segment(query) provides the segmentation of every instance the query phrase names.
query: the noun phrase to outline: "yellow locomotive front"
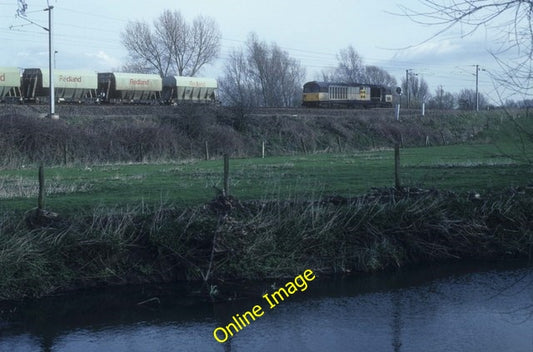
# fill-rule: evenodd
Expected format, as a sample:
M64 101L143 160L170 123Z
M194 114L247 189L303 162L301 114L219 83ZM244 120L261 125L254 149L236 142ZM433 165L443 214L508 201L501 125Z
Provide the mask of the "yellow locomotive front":
M329 102L329 95L328 84L314 81L304 84L303 89L303 101L302 105L308 107L318 107Z

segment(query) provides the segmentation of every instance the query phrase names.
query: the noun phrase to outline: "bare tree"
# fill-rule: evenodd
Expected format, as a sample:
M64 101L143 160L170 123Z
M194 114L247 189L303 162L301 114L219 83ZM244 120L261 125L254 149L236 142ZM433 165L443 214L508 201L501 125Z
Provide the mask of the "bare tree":
M527 94L532 87L532 69L531 62L533 58L533 28L532 24L533 12L533 0L455 0L451 1L419 0L423 8L419 10L402 7L403 14L418 23L441 27L425 41L430 40L458 25L464 30L463 36L469 35L481 28L485 29L498 46L492 49L491 53L502 69L502 74L497 77L503 85L517 93ZM504 57L505 53L514 54L514 58L510 58L508 54Z
M338 65L333 74L329 74L323 70L322 74L326 81L337 81L345 83L358 84L362 83L369 84L383 85L389 87L397 86L396 79L385 70L379 67L371 65L365 66L361 57L351 45L345 49L340 50L338 56Z
M458 104L458 108L461 110L476 110L476 94L475 90L469 89L462 89L457 95L456 99ZM484 96L480 92L478 97L479 101L479 108L482 109L487 106L487 102Z
M396 87L397 83L396 79L385 70L379 67L370 65L365 67L365 79L364 83L372 84L381 85L388 87Z
M363 64L362 60L360 56L353 47L354 46L350 46L345 49L340 50L338 57L338 66L336 70L336 79L343 82L348 83L365 83L365 68Z
M446 92L442 86L439 86L435 92L434 96L428 100L428 108L430 109L445 110L449 110L455 108L455 99L453 94L449 92Z
M176 51L178 47L187 52L188 39L190 36L189 27L180 12L175 11L165 10L154 23L154 27L157 39L165 49L165 58L168 64L176 74L181 75L179 68L181 67L180 62L180 57Z
M305 71L298 61L290 57L288 53L275 44L269 45L264 42L259 41L255 35L251 35L246 46L246 53L240 52L235 52L231 54L225 66L226 70L225 76L220 80L222 100L231 105L246 106L268 106L285 107L299 105L303 81L305 77Z
M188 24L179 11L165 10L154 23L153 31L147 23L138 21L128 23L125 30L121 35L123 44L129 52L131 61L128 65L129 68L136 68L142 72L148 71L156 72L162 76L172 73L179 75L194 76L200 71L202 67L214 61L218 56L220 45L220 32L216 23L213 19L201 16L194 18L192 25Z
M416 107L420 106L430 98L430 94L428 85L426 81L422 78L419 79L418 76L411 75L408 82L408 87L405 79L402 79L401 87L403 92L410 97L409 107Z
M219 80L219 84L220 98L224 104L244 109L259 106L260 89L254 80L248 66L248 61L244 52L241 50L230 53L229 57L226 61L224 68L225 76Z
M128 51L130 58L130 63L126 66L130 69L136 69L136 72L148 73L149 72L155 72L162 76L167 75L170 65L165 48L163 44L152 31L148 25L143 22L138 21L134 22L129 22L126 27L124 32L121 33L122 42Z
M322 70L319 74L315 75L317 81L328 82L332 82L337 80L335 69L324 69L326 70Z
M295 102L301 100L301 89L303 81L305 77L305 71L298 61L290 57L288 53L275 44L269 45L264 42L260 42L255 36L251 36L248 45L250 70L255 77L261 88L264 106L293 106L298 104Z

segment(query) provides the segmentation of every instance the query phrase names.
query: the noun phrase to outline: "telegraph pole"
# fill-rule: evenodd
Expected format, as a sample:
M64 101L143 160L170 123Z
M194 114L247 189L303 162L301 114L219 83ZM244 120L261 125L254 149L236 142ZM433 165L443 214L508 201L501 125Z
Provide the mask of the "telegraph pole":
M480 111L479 110L479 94L478 90L479 76L479 65L476 64L475 67L476 73L475 71L476 81L476 112Z
M407 69L406 72L406 90L407 104L407 108L411 107L410 106L410 93L409 80L410 70L411 72L414 70L410 69ZM415 76L417 75L416 73Z
M50 108L49 113L49 117L53 119L59 119L58 115L55 114L55 94L54 75L53 71L54 67L53 63L54 59L54 52L52 30L53 16L53 12L54 6L50 6L43 11L48 11L48 18L49 24L47 29L49 36L49 84L50 88L49 101Z
M410 103L409 84L409 69L407 69L406 72L406 92L407 108L408 110Z
M486 69L478 67L480 66L476 64L475 66L476 88L476 111L479 111L479 72L482 71L486 71Z

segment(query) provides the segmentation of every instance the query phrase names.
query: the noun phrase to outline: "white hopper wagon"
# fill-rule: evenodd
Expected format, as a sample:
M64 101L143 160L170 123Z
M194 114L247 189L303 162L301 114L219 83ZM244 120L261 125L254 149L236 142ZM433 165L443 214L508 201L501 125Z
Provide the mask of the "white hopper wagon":
M163 79L163 100L168 103L172 104L187 103L211 103L216 102L216 90L218 87L216 79L178 76L170 76Z
M138 103L148 103L152 104L159 103L161 97L162 85L162 80L159 75L151 74L123 73L98 73L98 94L101 102Z
M21 95L20 87L21 81L20 70L15 67L0 67L0 101L3 101L20 99Z
M92 102L96 100L97 78L96 72L90 71L64 70L54 70L54 83L55 97L57 102L74 102L78 103L87 102ZM42 69L35 68L24 70L22 81L22 89L24 97L27 101L46 102L48 101L50 86L48 69Z

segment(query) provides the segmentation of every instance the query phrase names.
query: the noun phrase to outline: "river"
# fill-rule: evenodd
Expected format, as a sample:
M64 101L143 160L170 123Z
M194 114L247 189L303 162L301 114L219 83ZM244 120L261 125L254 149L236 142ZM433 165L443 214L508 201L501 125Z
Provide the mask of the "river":
M195 286L175 285L97 289L32 301L17 306L2 304L0 314L0 351L61 352L212 351L414 351L515 351L533 352L533 269L523 263L499 265L464 263L443 264L378 274L316 279L308 283L307 291L294 293L271 310L261 296L265 292L271 292L286 281L244 284L233 289L236 296L247 295L248 299L238 299L218 304L194 297ZM262 305L264 312L223 345L213 338L214 329L228 324L234 316L251 310L255 305ZM144 304L137 303L153 297L158 298Z

